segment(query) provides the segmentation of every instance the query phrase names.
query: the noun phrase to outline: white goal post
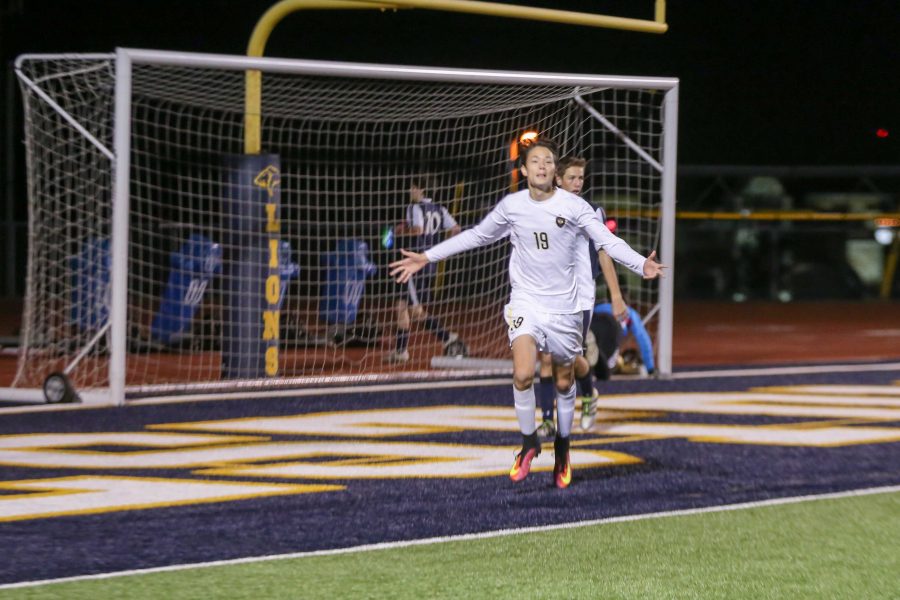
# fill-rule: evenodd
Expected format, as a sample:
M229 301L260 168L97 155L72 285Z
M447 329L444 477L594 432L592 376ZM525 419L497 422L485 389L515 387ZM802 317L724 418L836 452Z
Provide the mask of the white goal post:
M655 249L669 267L666 278L648 283L620 268L620 285L647 330L658 376L671 374L678 79L414 67L120 49L115 54L24 55L15 62L24 99L30 226L26 295L16 388L38 390L50 373L65 373L82 396L113 404L148 395L492 375L503 373L509 355L501 309L508 296L508 241L460 255L439 266L420 292L425 318L413 309L406 361L386 360L396 348L401 302L416 304L419 296L389 280L386 264L417 240L395 226L408 216L411 182L424 177L428 195L464 228L475 225L502 196L518 186L514 160L520 135L530 129L558 144L561 154L588 159L584 196L617 221L617 234L644 255ZM262 72L261 155L243 155L246 71ZM432 357L467 353L456 370ZM606 297L601 278L597 302Z

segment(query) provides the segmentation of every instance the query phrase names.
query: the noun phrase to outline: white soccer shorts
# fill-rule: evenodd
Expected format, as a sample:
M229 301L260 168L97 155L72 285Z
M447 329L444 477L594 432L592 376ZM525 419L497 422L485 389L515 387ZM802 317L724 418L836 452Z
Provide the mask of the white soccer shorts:
M548 313L526 306L507 304L504 309L504 314L508 327L508 332L510 347L515 339L523 335L530 335L535 341L539 351L549 353L556 364L565 364L573 362L576 356L582 354L582 313L562 314Z

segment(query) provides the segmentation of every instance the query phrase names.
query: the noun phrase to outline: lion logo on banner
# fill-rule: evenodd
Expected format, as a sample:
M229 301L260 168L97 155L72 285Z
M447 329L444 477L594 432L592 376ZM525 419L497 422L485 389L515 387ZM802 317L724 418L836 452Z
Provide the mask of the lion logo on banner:
M254 184L266 191L270 199L274 196L276 187L280 185L280 170L270 164L257 174L253 181Z

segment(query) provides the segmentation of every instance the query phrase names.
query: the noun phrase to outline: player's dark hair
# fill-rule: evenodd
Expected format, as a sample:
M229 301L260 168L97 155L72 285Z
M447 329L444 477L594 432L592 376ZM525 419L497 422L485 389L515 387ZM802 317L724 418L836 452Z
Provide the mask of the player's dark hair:
M530 153L534 149L538 147L543 147L550 151L556 165L559 163L559 154L556 144L550 140L542 138L530 143L523 145L520 144L519 153L519 162L520 166L525 164Z
M422 190L425 196L432 197L436 191L435 187L435 177L429 173L419 173L413 175L410 180L410 185L418 188Z

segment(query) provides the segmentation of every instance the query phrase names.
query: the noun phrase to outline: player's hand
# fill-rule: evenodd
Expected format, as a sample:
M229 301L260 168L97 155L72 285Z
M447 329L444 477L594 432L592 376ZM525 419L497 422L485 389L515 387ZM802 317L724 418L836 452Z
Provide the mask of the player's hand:
M390 270L389 274L399 283L406 283L410 278L414 274L428 264L428 260L424 253L417 253L402 249L400 251L404 258L389 264Z
M611 307L613 316L621 323L626 322L630 316L627 304L625 303L623 298L621 297L611 299Z
M655 260L656 255L656 251L652 251L646 260L643 269L643 278L648 280L657 278L658 277L664 277L663 270L668 267L660 263Z

